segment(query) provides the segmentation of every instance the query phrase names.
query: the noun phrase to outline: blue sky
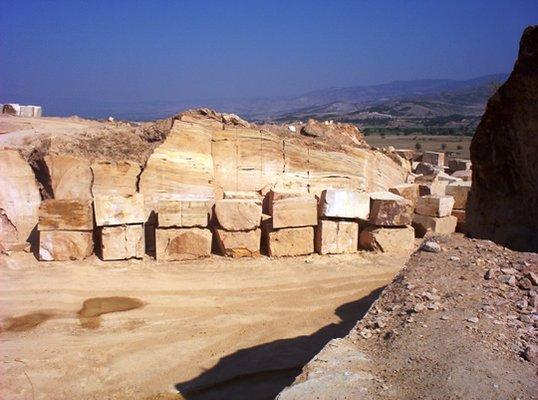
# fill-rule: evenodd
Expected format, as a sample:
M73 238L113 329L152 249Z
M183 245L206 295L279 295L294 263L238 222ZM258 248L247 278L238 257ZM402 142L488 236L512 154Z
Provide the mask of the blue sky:
M87 105L105 102L182 101L229 97L238 98L257 96L288 96L326 87L372 84L398 80L433 78L465 79L487 74L511 71L517 52L518 41L525 26L538 22L538 1L455 1L306 1L98 1L3 1L0 10L0 100L42 104L60 114L76 112Z

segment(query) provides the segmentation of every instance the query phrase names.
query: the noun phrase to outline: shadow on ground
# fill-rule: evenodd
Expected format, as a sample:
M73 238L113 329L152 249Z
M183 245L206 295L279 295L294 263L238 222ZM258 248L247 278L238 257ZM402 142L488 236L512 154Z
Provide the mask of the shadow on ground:
M187 400L199 400L228 399L243 400L273 399L282 389L291 384L304 365L314 357L324 346L331 339L345 336L365 314L370 306L377 298L383 289L383 287L358 300L341 305L335 310L335 314L342 320L337 324L330 324L307 336L301 336L291 339L278 340L238 351L221 359L214 367L204 372L194 379L176 384L176 388Z

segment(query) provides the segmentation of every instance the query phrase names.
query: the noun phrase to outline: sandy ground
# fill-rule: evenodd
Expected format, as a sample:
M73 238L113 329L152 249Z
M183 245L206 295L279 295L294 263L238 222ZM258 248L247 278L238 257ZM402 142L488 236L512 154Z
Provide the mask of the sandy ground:
M29 254L16 253L0 258L1 277L0 314L3 323L0 332L2 360L1 368L0 397L12 399L101 399L176 398L177 388L189 399L232 398L256 399L271 398L292 381L303 365L332 338L345 336L379 293L378 289L389 283L405 262L407 258L366 253L342 256L314 256L284 259L231 260L216 256L204 261L177 263L161 263L153 261L103 262L95 258L83 262L39 263ZM123 296L108 300L91 300L110 296Z

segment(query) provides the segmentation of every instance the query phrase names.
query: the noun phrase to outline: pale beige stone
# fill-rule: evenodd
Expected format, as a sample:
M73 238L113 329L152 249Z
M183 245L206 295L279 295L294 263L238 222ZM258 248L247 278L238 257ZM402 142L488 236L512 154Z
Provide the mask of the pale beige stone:
M353 253L357 251L358 247L359 223L352 221L321 220L315 231L315 251L321 254L332 254Z
M393 253L402 252L409 253L413 251L414 247L414 241L415 233L413 228L409 226L401 227L378 227L369 225L361 231L359 237L359 248L369 250Z
M258 193L253 191L224 191L223 194L223 198L226 199L246 199L255 200L259 202L263 201L262 200L262 196Z
M275 201L272 204L272 223L274 229L289 227L316 226L318 219L317 199L310 197L293 197Z
M446 194L452 196L454 199L454 209L466 209L468 195L470 191L472 182L467 181L465 182L457 182L450 184L446 187Z
M138 192L130 196L114 195L97 195L94 199L94 207L96 226L106 226L126 224L131 224L144 223L146 220L144 210L144 196Z
M102 194L115 194L125 196L134 195L137 190L137 183L141 170L140 165L137 163L126 161L111 162L105 161L99 161L92 163L91 168L93 175L93 179L92 192L94 196Z
M416 203L419 196L419 188L417 184L411 183L403 183L405 184L400 184L388 189L390 192L400 196L410 201L413 208L416 206Z
M454 233L457 225L458 220L455 216L435 217L417 214L415 213L413 217L413 225L417 237L423 237L426 233L441 234L441 235Z
M175 261L195 259L207 257L211 255L212 234L211 230L198 228L176 228L164 229L158 228L156 231L156 256L157 260L170 261Z
M462 170L454 172L451 176L461 179L464 181L472 181L472 170Z
M261 233L261 229L260 228L247 231L227 231L223 229L216 229L216 234L217 242L222 253L227 256L235 258L246 257L254 257L260 255Z
M91 255L93 251L93 233L89 231L84 232L78 231L67 231L58 230L54 231L39 231L39 259L45 261L56 261L79 260L85 259Z
M32 231L38 223L38 210L41 202L41 198L37 183L33 172L29 165L16 150L0 150L0 242L6 250L13 249L22 245L28 240Z
M452 211L454 204L454 198L451 196L438 196L428 195L426 196L422 196L418 198L415 210L415 213L423 215L431 216L436 217L444 217L450 215Z
M67 231L70 230L76 231L93 230L93 212L90 200L63 200L49 199L42 201L39 210L39 219L38 228L40 231L61 230Z
M430 181L419 180L415 182L419 185L419 196L430 195L445 195L446 186L450 182L441 180L435 179Z
M90 162L86 159L68 155L56 155L52 154L44 157L44 159L50 179L50 183L52 194L55 199L67 199L92 200L91 190L92 180L92 173L90 167Z
M327 189L322 192L320 202L320 210L321 216L326 217L337 218L362 219L367 220L369 215L370 207L370 196L366 193L361 193L357 191L353 191L341 189Z
M216 202L215 207L215 215L219 224L223 229L231 231L243 231L255 229L260 226L262 211L262 207L259 201L247 199L225 199Z
M374 225L379 226L400 226L409 225L411 221L412 206L411 202L400 196L390 192L375 192L370 194L371 201L370 204L370 211L369 222Z
M444 166L445 160L445 154L443 153L437 152L433 152L425 151L422 157L422 162L427 163L438 166Z
M134 258L143 258L145 251L145 237L143 225L137 223L136 225L106 226L100 228L101 256L103 260L118 260Z
M159 227L207 227L211 211L212 201L161 201L156 206L156 212Z
M311 254L314 250L314 228L310 226L306 227L275 229L268 228L267 245L268 255L272 257L295 256Z

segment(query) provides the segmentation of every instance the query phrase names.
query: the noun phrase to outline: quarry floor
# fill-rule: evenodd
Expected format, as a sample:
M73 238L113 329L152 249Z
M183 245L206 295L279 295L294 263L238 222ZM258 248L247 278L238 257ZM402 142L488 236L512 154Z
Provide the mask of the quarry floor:
M178 390L188 399L232 398L237 399L270 399L292 382L303 366L332 338L345 336L366 311L381 290L404 265L407 257L364 253L336 256L313 256L272 260L267 258L235 260L218 257L191 262L162 263L151 260L115 262L103 262L95 258L79 262L42 263L26 252L0 257L0 315L2 322L0 333L1 364L0 399L179 399Z

